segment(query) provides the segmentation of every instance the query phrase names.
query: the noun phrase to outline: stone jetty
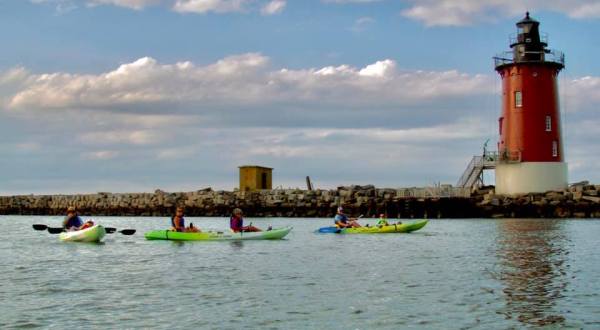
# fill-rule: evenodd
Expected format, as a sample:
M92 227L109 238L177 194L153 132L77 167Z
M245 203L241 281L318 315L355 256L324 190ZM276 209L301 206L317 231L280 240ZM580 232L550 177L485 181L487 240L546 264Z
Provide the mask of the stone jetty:
M114 193L102 192L94 194L72 195L34 195L0 196L0 215L63 215L68 206L75 206L84 215L121 216L170 216L176 206L185 206L187 216L229 216L232 208L241 207L248 217L333 217L337 206L342 205L348 214L356 216L374 217L381 213L387 213L390 218L542 218L600 218L600 186L587 184L574 185L567 190L512 196L495 195L491 186L472 192L444 194L439 191L430 194L426 188L404 188L400 189L378 188L371 185L361 186L345 186L330 190L273 189L250 192L236 191L215 191L210 188L189 192L166 192L158 189L153 193Z

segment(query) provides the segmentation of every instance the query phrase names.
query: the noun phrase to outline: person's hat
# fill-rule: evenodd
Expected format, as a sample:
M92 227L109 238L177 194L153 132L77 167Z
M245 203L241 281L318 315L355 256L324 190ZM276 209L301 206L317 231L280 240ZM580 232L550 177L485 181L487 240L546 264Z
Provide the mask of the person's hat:
M67 212L74 212L76 211L75 207L71 206L69 206L67 210Z
M337 209L338 212L343 212L343 207L341 206L340 205Z

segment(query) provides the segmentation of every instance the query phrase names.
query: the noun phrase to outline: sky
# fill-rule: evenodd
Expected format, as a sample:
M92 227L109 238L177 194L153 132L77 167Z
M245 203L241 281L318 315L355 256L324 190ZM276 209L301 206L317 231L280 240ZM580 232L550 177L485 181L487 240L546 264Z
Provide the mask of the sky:
M315 187L325 189L354 184L393 188L456 183L473 155L481 155L483 144L496 145L501 102L499 78L493 67L493 56L509 49L509 35L516 32L515 24L528 10L541 24L540 29L549 36L549 48L561 50L566 54L566 67L558 77L564 142L570 182L586 180L600 184L600 140L598 136L600 101L600 0L559 1L437 0L0 0L0 195L113 192L190 191L205 188L231 190L238 186L238 165L273 166L273 187L305 187L305 176L310 176ZM493 183L493 174L487 174L486 181Z

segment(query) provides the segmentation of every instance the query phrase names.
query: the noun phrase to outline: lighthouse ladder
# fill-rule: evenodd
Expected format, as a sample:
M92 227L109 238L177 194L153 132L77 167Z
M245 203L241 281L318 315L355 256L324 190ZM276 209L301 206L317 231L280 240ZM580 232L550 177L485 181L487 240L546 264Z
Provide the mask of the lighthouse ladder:
M457 187L462 188L472 188L475 186L483 184L483 177L482 177L484 169L491 169L495 168L495 164L497 156L493 153L490 153L485 156L474 156L460 178L457 183Z

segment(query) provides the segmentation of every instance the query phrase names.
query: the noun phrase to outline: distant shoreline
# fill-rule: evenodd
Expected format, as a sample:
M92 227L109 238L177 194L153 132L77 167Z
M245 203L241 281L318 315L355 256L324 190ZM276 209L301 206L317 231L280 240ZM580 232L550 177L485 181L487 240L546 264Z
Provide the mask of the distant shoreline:
M466 196L453 196L443 191L436 192L437 196L428 196L429 190L422 188L403 188L399 189L379 188L369 185L341 187L333 190L313 190L287 189L265 190L251 192L229 191L214 191L210 188L191 192L177 192L171 193L157 190L153 193L105 193L74 195L34 195L0 196L0 215L63 215L68 206L75 206L81 214L93 216L171 216L176 206L183 206L187 216L229 216L233 208L238 207L243 209L247 217L333 217L337 206L343 205L347 214L354 216L362 215L367 218L377 217L381 212L391 218L409 219L414 218L600 218L600 185L577 185L564 191L528 194L510 197L495 195L490 188L477 191Z

